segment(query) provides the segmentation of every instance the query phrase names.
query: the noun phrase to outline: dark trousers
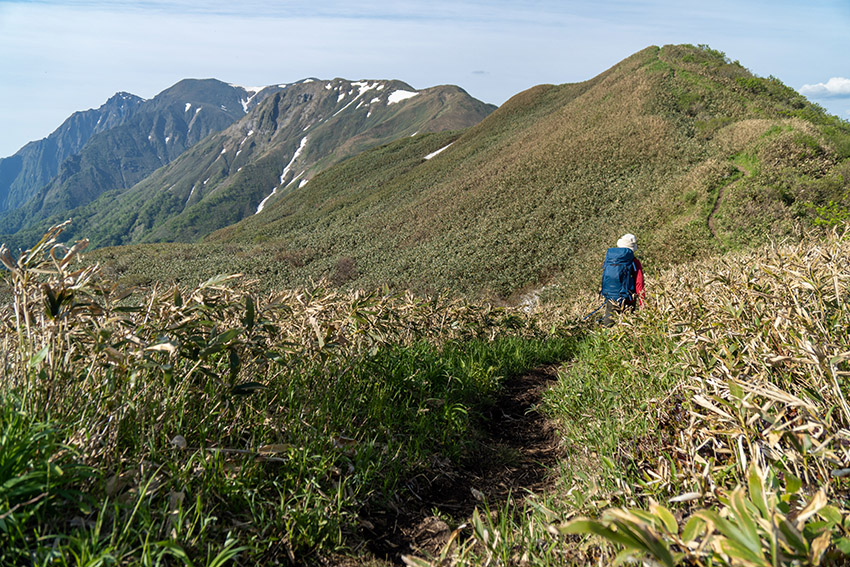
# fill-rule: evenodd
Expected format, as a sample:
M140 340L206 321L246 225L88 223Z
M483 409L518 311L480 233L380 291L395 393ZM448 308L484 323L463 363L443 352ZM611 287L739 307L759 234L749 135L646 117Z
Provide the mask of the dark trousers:
M619 314L628 310L633 311L636 309L636 300L622 300L618 302L607 299L605 299L605 307L604 314L601 321L602 325L606 327L610 327L614 325L615 314Z

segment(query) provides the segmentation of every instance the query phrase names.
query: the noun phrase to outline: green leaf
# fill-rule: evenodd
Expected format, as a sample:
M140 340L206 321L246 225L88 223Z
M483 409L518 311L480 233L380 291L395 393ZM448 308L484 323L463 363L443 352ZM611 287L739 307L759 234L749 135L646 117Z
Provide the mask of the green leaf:
M765 491L764 480L762 472L755 464L750 466L748 473L748 485L750 498L761 513L762 518L766 519L770 519L770 508Z
M231 390L231 394L245 396L249 395L266 388L266 386L258 382L252 381L241 383L235 386Z
M35 367L39 365L43 362L47 355L49 351L49 345L46 345L43 347L30 358L28 365L31 368Z
M850 538L844 537L838 539L835 543L836 547L845 555L850 555Z
M754 565L768 567L772 567L770 563L762 556L755 554L745 545L735 540L727 538L723 538L720 542L720 544L725 553L734 558L739 559Z
M721 517L715 510L703 509L694 514L716 527L715 528L729 540L739 542L747 547L748 537L740 528L733 523ZM750 544L755 543L754 548L751 552L756 558L761 550L760 542L750 542Z
M786 471L785 473L786 485L786 493L795 494L801 490L802 486L802 481L791 473Z
M246 312L245 316L243 320L243 326L250 331L253 327L255 322L255 304L253 299L251 295L246 295Z
M614 567L626 563L639 563L639 561L636 561L636 553L634 549L626 548L618 553L615 557L613 563Z
M730 504L734 512L739 524L743 530L742 535L745 537L732 537L757 555L763 557L763 552L761 540L758 533L756 522L751 516L752 512L748 508L744 497L743 490L739 489L734 490L730 500Z
M836 508L830 505L826 505L818 511L818 515L834 525L840 525L842 521L842 516L840 511Z
M229 349L229 363L230 377L231 381L235 380L238 374L239 369L241 365L241 361L239 356L235 349Z
M738 400L742 400L744 396L744 392L741 386L737 382L733 380L729 380L728 383L730 394L732 398Z
M235 329L230 329L218 335L211 340L206 348L205 348L200 352L200 356L206 356L223 350L227 344L237 337L242 331L242 329L237 328Z
M783 538L783 541L797 553L804 556L808 555L809 546L807 541L791 522L786 519L782 519L778 526L780 532Z
M616 525L622 533L630 536L641 543L642 547L645 551L668 567L674 567L674 562L668 544L658 537L656 533L647 528L649 526L640 525L632 522L620 521Z
M691 516L686 523L682 531L681 537L686 542L694 541L701 532L705 526L705 522L703 519L696 516Z
M667 508L654 502L650 502L650 511L660 519L665 529L671 534L678 534L678 524L674 516Z
M617 543L626 547L643 551L647 551L645 546L641 542L626 534L611 529L607 527L600 522L587 519L576 519L563 526L558 528L559 532L565 534L591 534L600 536L613 543Z

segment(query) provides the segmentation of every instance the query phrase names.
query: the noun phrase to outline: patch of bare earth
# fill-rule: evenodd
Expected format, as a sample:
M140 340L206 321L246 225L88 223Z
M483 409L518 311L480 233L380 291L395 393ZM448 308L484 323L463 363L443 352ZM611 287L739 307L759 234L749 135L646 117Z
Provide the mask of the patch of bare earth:
M480 509L485 499L491 509L497 508L511 496L515 501L528 492L541 492L550 486L551 480L548 471L563 455L554 424L536 410L544 391L556 379L557 366L545 366L506 382L498 402L486 411L477 451L461 466L453 466L447 462L436 462L430 472L411 479L407 486L411 496L391 509L373 510L365 521L364 536L370 553L383 564L402 564L401 555L435 556L439 554L451 537L453 526L467 521L476 507Z
M718 194L712 209L707 218L707 227L716 240L719 238L715 225L715 216L718 211L723 198L726 187L721 185ZM734 185L741 182L741 180L751 175L750 171L738 165L734 166L744 175L730 185Z

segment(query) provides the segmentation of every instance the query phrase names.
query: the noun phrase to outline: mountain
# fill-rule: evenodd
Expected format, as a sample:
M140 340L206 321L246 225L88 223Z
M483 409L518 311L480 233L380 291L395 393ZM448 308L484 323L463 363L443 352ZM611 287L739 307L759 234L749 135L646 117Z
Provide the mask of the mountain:
M149 100L122 93L114 96L98 110L75 114L46 139L30 144L13 156L0 162L0 196L7 191L6 213L0 217L0 232L12 233L43 219L89 203L107 191L127 189L160 167L172 161L190 147L211 134L225 128L243 116L266 96L280 88L276 86L249 90L213 79L197 80L187 78Z
M0 212L20 207L39 189L45 185L58 173L60 165L69 157L78 153L93 136L122 124L133 117L138 109L143 105L144 100L132 94L119 92L98 108L75 113L46 138L39 141L31 142L10 157L0 159Z
M378 80L360 81L307 79L286 86L269 96L246 116L217 134L211 135L129 189L121 186L86 206L62 214L74 218L73 234L84 235L97 245L155 241L190 241L261 211L282 194L300 190L318 171L369 148L421 133L465 128L477 123L496 108L471 98L464 90L454 86L440 86L417 90L400 81ZM126 149L132 143L113 139L109 142ZM44 221L26 234L34 234L44 228ZM46 199L51 194L49 186L44 193ZM49 222L54 222L61 217L53 216Z
M512 300L547 283L552 293L597 293L603 254L626 231L638 235L638 253L650 278L659 267L757 244L850 214L850 124L832 116L774 78L759 78L715 49L682 45L646 48L583 84L540 85L513 97L484 120L465 131L414 136L363 153L322 172L301 189L283 194L260 213L215 233L198 245L157 245L105 250L96 256L130 281L175 280L191 282L220 273L247 273L268 288L288 286L326 275L338 284L366 288L382 284L425 291L442 290Z

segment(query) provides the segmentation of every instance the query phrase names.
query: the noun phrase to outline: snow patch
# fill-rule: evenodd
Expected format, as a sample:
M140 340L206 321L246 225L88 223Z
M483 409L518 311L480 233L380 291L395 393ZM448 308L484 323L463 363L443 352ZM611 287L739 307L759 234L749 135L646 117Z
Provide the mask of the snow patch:
M184 209L188 205L196 189L196 185L193 185L193 186L189 195L184 205Z
M309 181L309 179L302 179L298 186L299 189L305 186Z
M398 90L391 93L388 98L388 104L394 104L413 97L418 95L418 92L413 92L401 90Z
M350 83L359 89L359 96L361 96L370 90L376 89L381 86L379 82L371 83L361 81Z
M359 99L355 98L354 99L341 109L332 115L333 118L345 110L358 100Z
M171 136L167 136L166 138L165 136L165 143L168 144L171 138L169 137Z
M233 84L231 83L228 85L235 88L240 88L248 92L256 94L257 93L264 89L266 87L259 86L261 87L251 87Z
M276 194L278 186L274 186L276 187L273 187L271 193L260 202L257 209L255 214L259 214L263 209L268 200Z
M188 112L191 109L192 105L191 103L186 103L185 106L184 112Z
M285 178L300 155L306 145L308 138L305 136L301 141L299 146L296 150L291 160L284 169L280 177L280 185L274 187L269 195L261 201L255 214L257 214L261 212L269 199L273 197L277 192L278 187L283 184Z
M226 148L222 148L220 155L222 155L226 154L227 150Z
M452 142L446 146L435 151L429 154L424 157L425 160L429 160L436 156L442 152L450 147L454 142Z
M283 172L280 178L280 182L283 183L285 177L289 172L306 145L308 139L309 138L305 136L301 141L299 146L296 150L291 160L288 165L284 168Z

